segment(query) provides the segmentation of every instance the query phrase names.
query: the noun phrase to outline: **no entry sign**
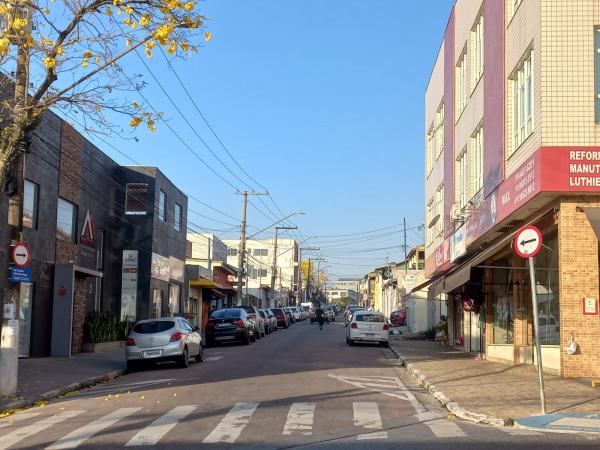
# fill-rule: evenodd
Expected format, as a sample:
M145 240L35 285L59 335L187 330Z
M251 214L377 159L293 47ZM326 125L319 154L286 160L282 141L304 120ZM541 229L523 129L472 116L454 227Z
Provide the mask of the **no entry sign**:
M542 238L541 231L535 226L530 225L524 227L518 231L514 239L514 247L517 254L523 258L532 258L539 252L542 246Z
M18 243L14 245L12 252L12 259L15 266L20 267L25 267L29 264L30 258L30 251L29 246L25 243Z

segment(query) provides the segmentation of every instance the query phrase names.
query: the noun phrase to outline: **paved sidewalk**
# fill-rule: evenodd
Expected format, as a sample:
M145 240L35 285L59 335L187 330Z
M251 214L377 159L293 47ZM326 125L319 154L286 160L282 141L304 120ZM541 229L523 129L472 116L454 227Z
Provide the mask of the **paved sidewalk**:
M540 404L537 371L532 365L513 366L481 360L476 360L473 354L466 353L428 341L408 340L400 336L391 336L390 344L395 353L400 356L411 372L422 380L426 386L443 403L453 402L453 407L472 415L467 419L501 425L501 421L509 425L516 419L540 414ZM559 414L555 417L576 416L593 418L600 410L600 388L592 388L590 378L566 379L551 375L545 374L545 389L548 414ZM476 420L485 417L495 420Z
M39 358L19 359L18 394L10 398L0 398L0 412L10 409L23 407L32 404L37 401L49 399L84 385L89 385L124 374L125 366L124 352L122 350L117 352L95 353L96 354L86 353L70 358Z

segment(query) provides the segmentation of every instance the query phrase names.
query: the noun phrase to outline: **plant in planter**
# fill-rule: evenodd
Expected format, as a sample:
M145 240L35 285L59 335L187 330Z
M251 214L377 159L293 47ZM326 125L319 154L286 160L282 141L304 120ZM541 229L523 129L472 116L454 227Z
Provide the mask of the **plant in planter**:
M115 343L119 343L125 340L134 323L126 319L122 321L118 314L113 312L90 312L86 317L84 325L84 351L90 351L92 352L113 349L120 345ZM111 343L111 345L100 346L99 344Z

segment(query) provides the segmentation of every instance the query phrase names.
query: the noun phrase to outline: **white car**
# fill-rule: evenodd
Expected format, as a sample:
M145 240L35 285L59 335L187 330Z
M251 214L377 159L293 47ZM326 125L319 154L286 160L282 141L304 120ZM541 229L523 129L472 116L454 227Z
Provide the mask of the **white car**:
M293 306L289 308L291 311L296 321L300 321L303 320L302 316L298 307Z
M332 306L326 305L328 306L324 306L323 309L325 312L327 318L328 316L329 321L335 322L335 312Z
M386 318L382 313L365 311L360 310L354 313L351 318L349 325L346 329L346 341L348 345L353 345L358 342L377 343L385 347L389 347L389 325Z

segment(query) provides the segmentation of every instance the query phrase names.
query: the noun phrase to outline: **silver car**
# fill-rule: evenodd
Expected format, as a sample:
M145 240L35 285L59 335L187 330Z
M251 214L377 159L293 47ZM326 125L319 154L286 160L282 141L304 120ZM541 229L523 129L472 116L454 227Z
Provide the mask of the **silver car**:
M135 370L145 363L152 363L164 361L175 361L182 367L188 367L190 358L194 357L196 361L203 361L203 352L202 339L198 327L194 327L186 320L180 317L168 317L156 319L143 320L136 323L126 340L126 358L128 370Z

